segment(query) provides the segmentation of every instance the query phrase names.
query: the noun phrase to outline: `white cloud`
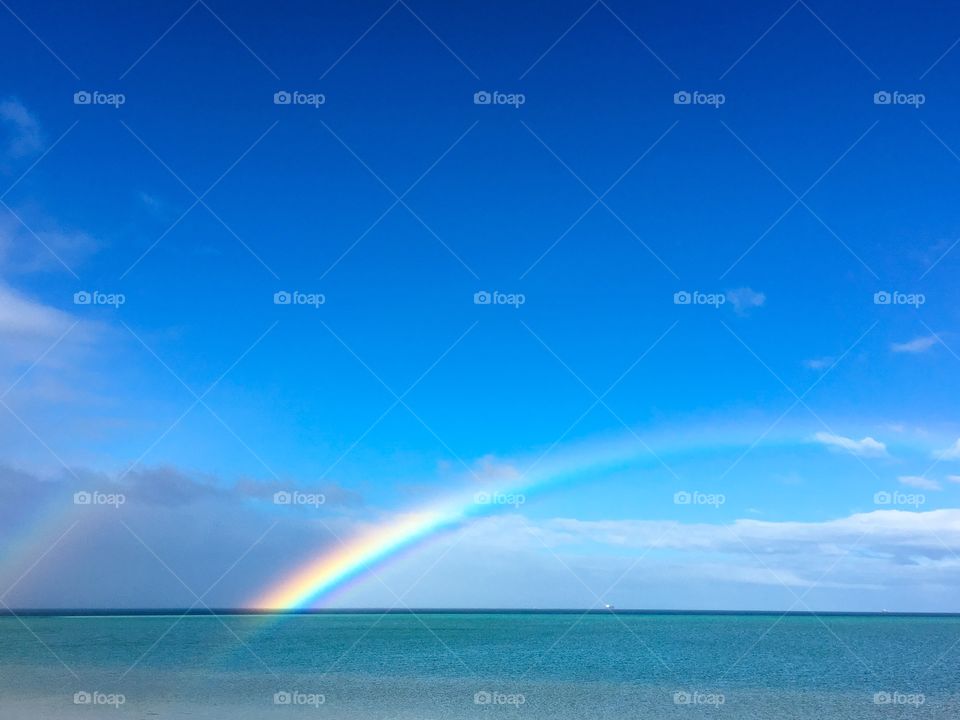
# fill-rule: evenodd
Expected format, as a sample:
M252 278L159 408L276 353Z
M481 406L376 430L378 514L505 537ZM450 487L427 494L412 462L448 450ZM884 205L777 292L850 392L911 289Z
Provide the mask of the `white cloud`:
M71 266L96 249L96 242L85 233L62 227L50 216L28 203L23 207L18 207L0 215L0 264L9 277L10 272L28 272L53 268L62 270L64 265ZM11 171L10 165L15 165L19 174L24 163L12 162L35 154L44 148L45 141L39 123L30 111L16 98L0 99L0 170L4 173Z
M618 547L644 547L675 550L703 550L747 553L749 548L757 553L807 554L812 549L827 551L832 547L842 554L845 548L867 535L868 540L862 547L864 552L875 551L882 547L907 555L920 548L938 555L946 550L938 537L952 547L960 544L960 509L942 509L924 512L893 510L879 510L821 522L783 522L749 519L739 519L727 525L638 520L586 521L571 519L553 519L535 529L550 546L588 542L607 544Z
M45 438L47 443L77 437L77 431L93 433L98 420L106 415L104 402L108 399L107 382L112 372L100 354L101 342L111 337L110 328L98 321L83 319L14 290L0 280L0 392L12 412L0 408L0 456L7 463L50 462L55 458L35 437ZM64 456L65 451L61 446L56 455Z
M946 477L948 481L954 483L960 483L960 475L950 475Z
M73 268L98 249L98 242L85 232L73 230L62 226L44 212L29 207L14 209L23 222L10 214L0 215L0 264L8 276L43 271L64 271L68 268Z
M815 440L830 447L840 449L862 457L878 457L887 455L886 445L868 436L859 440L824 432L819 432L814 435Z
M757 292L748 287L745 287L727 291L726 296L733 306L737 313L744 313L749 310L764 305L766 298L765 294L761 292Z
M894 343L890 346L892 351L898 353L912 353L914 354L926 352L941 341L935 336L922 336L903 343Z
M940 484L934 480L929 479L922 476L901 476L897 479L901 484L917 488L929 490L940 490L941 488Z
M41 367L58 368L61 372L69 368L80 368L87 359L87 351L93 347L93 342L104 335L105 329L100 323L85 320L29 297L11 288L0 281L0 382L11 381L30 365Z
M409 595L410 606L490 607L587 606L603 600L625 607L788 608L797 598L789 589L816 589L805 601L813 609L945 609L960 590L960 564L949 548L960 548L960 508L924 512L881 510L817 522L782 522L754 519L709 523L632 519L616 520L540 519L514 514L488 516L456 530L437 544L428 543L400 561L375 568L379 577L355 584L335 605L379 607L396 599L383 586ZM254 488L229 487L210 478L185 476L173 469L158 468L129 476L121 488L102 475L80 477L92 487L129 494L123 517L153 547L165 547L165 557L189 585L222 572L240 547L249 547L276 516L271 503L249 502L273 490L271 482ZM143 562L143 550L118 523L86 522L17 588L15 600L23 606L61 606L66 602L97 606L138 606L189 602L176 580ZM220 584L208 602L237 607L250 601L251 589L264 586L319 552L339 547L325 527L328 522L342 538L373 530L391 516L346 513L324 514L324 527L309 513L296 513L262 539L262 546ZM42 491L34 504L40 510L59 497L69 504L74 482L37 482L36 478L13 473L0 486L0 521L6 512L23 515L25 502ZM587 588L602 589L617 586L613 597L598 599ZM105 576L90 570L106 563L118 570ZM1 574L15 579L24 571L18 565ZM9 525L0 522L0 541ZM210 535L208 527L224 528Z
M835 362L833 357L822 357L820 358L816 358L810 359L804 362L805 366L810 369L817 370L825 369L831 366Z
M5 150L8 157L19 158L27 156L39 151L43 145L43 139L39 124L23 104L13 97L0 101L0 122L6 131L4 139L6 145Z
M5 341L9 338L38 337L53 340L60 336L75 321L66 313L26 298L0 283L0 335Z
M947 448L935 452L934 456L939 459L944 460L955 460L960 459L960 439L957 439L953 445Z

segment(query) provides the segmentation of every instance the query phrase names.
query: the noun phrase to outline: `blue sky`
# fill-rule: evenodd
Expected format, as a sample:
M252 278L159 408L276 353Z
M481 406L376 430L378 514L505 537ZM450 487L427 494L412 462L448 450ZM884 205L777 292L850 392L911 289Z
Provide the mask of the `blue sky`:
M6 602L18 606L190 604L175 581L150 565L138 589L64 569L104 561L129 573L143 557L135 532L190 584L207 584L258 541L210 598L220 605L238 605L299 561L332 545L329 526L348 536L440 494L492 466L517 469L541 453L593 447L612 437L645 441L657 460L565 485L412 552L383 572L418 605L584 606L641 554L653 523L673 523L704 544L657 549L648 578L628 576L617 604L636 607L787 607L793 587L811 587L809 602L822 609L954 609L960 461L955 397L960 392L955 198L960 180L959 102L951 84L960 63L960 13L941 5L735 5L642 6L602 3L334 3L35 6L14 2L0 11L0 386L0 447L8 541L25 545L5 559ZM16 578L73 523L72 491L98 487L131 495L123 510L77 516L84 540L58 545L20 581ZM262 500L279 487L322 489L330 499L318 516L283 511ZM393 601L376 582L356 585L337 602L381 606ZM851 517L877 524L878 544L852 550ZM922 505L877 506L875 492L923 493ZM721 507L676 505L682 491L723 494ZM323 295L319 306L274 304L278 291ZM323 104L274 104L277 92L323 94ZM523 104L476 104L478 91L523 95ZM120 306L75 303L78 292L123 296ZM476 304L478 291L522 297L522 304ZM122 96L122 105L74 103L82 92ZM711 296L714 304L675 304L683 291ZM733 531L753 540L738 550L719 540ZM676 93L695 93L714 104L677 104ZM902 293L879 305L876 293Z

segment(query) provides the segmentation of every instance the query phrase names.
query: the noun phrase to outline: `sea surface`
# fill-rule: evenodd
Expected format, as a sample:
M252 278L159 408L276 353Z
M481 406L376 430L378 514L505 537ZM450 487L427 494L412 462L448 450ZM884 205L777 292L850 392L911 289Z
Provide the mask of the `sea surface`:
M454 719L459 718L614 718L861 719L873 718L960 719L960 618L924 616L848 616L524 613L430 613L206 616L0 616L0 718L16 720L91 718L232 718Z

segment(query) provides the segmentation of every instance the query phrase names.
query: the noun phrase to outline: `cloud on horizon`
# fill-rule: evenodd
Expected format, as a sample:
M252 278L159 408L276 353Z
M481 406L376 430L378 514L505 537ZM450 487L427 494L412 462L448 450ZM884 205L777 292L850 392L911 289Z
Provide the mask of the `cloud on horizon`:
M486 518L462 530L441 547L427 548L398 564L377 571L385 583L398 592L406 592L410 606L487 606L505 604L516 607L557 607L557 597L566 598L565 607L587 607L613 601L620 608L757 609L877 609L927 610L955 608L955 594L960 588L960 562L954 553L960 542L960 509L928 511L878 510L816 522L763 521L750 518L721 523L684 522L665 520L584 520L564 518L537 520L519 514ZM338 606L380 606L390 599L375 580L358 585L337 601ZM436 562L442 569L443 583L416 582ZM497 588L511 589L505 601ZM795 605L798 596L805 596L804 605Z
M233 482L168 466L140 468L122 476L76 468L47 477L0 465L0 543L7 550L0 560L0 589L5 590L25 572L29 572L5 601L13 607L187 607L196 600L178 578L199 595L242 558L244 562L221 583L207 602L232 606L244 605L256 588L275 581L289 558L333 548L364 523L352 518L365 502L358 493L333 483L314 486L303 482L258 481L247 477ZM322 504L276 504L273 495L279 490L324 496ZM77 503L76 493L86 493L99 499Z
M931 591L923 602L960 591L960 563L951 549L960 547L960 508L929 511L874 510L823 521L801 522L744 518L719 522L632 519L589 520L566 517L536 519L515 513L479 519L374 569L380 580L369 575L336 602L344 606L390 606L396 601L380 581L399 594L410 589L410 606L531 606L579 606L595 602L584 583L601 597L629 569L631 574L614 593L621 607L651 607L650 581L675 593L672 606L726 607L719 596L745 607L786 607L792 587L822 591L821 608L863 608L862 592L894 593L906 583L923 584ZM337 500L329 486L327 506L305 509L273 504L271 494L283 484L246 479L231 484L167 466L134 471L122 479L91 472L47 479L11 469L0 469L0 540L12 549L0 566L0 581L10 584L68 528L73 528L17 586L8 601L14 607L181 607L196 601L180 580L199 595L212 607L240 607L305 561L340 547L340 540L376 530L393 515L350 504L363 501L348 489ZM35 513L60 502L66 513L28 553L16 551L20 531L30 531ZM128 494L122 507L74 506L72 496L76 488ZM20 529L8 523L10 513L21 516Z
M598 543L620 547L719 551L765 555L772 554L801 554L812 551L833 555L842 553L846 543L853 544L866 535L869 539L865 547L883 547L905 557L919 548L934 557L953 556L941 543L940 538L953 547L960 546L960 509L939 509L930 511L880 510L853 514L832 520L814 522L757 520L752 518L738 519L730 523L683 523L676 521L623 520L609 521L584 521L572 519L554 519L539 525L541 537L551 547L573 544Z

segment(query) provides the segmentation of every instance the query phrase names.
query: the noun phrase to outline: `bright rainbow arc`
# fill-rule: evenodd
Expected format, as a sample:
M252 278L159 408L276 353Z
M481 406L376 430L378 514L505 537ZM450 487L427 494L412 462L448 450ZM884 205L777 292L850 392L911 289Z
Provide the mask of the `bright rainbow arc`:
M695 439L689 438L671 451L654 454L646 443L635 437L626 442L595 444L565 455L550 463L534 463L533 471L482 487L482 492L464 492L400 517L357 537L347 540L337 548L309 561L252 601L251 606L257 609L280 611L313 607L320 599L354 579L375 569L398 554L443 531L454 528L472 518L490 514L500 507L496 496L523 494L527 495L590 475L595 478L600 474L639 465L641 460L656 464L681 452L708 450Z
M377 566L390 557L445 528L457 524L461 519L454 513L445 513L441 511L422 511L409 514L369 533L348 541L338 549L310 562L254 603L258 609L281 610L308 607L322 596L347 582L358 575Z

